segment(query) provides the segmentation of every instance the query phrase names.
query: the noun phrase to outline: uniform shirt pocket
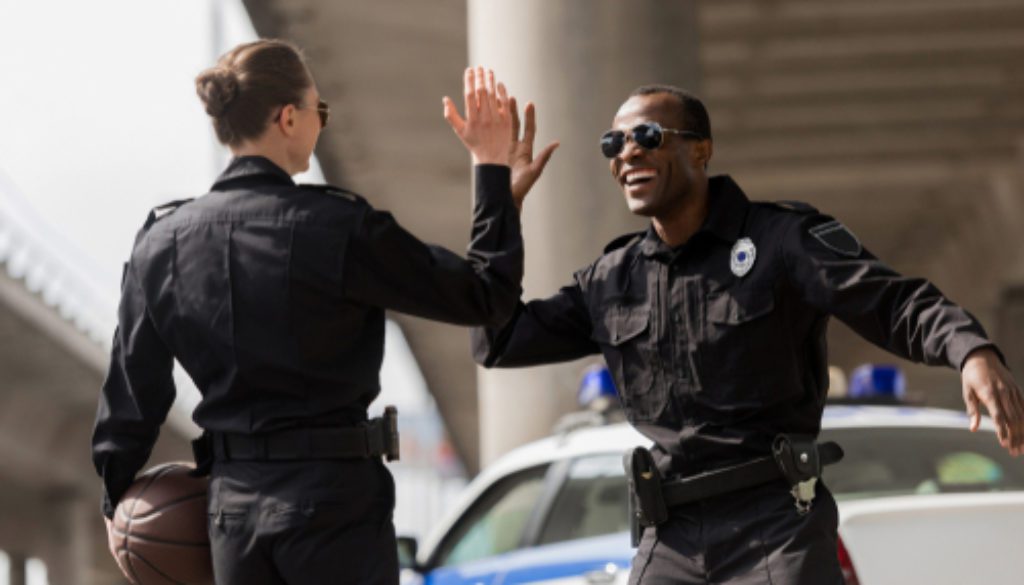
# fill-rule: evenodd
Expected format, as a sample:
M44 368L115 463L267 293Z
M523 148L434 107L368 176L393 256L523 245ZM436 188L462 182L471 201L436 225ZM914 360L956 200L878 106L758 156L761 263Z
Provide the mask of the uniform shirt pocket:
M648 329L650 313L648 307L611 307L604 312L602 319L597 320L593 330L592 339L602 345L621 346L632 340Z
M614 306L604 309L595 321L592 338L600 346L611 373L615 380L620 397L629 419L635 422L654 421L664 411L666 400L663 392L659 392L656 385L657 353L656 343L652 337L650 308L644 306L632 307Z
M722 325L738 325L770 313L774 307L774 295L772 289L755 289L751 290L739 290L711 295L707 302L707 318L710 323Z
M730 411L761 407L764 397L776 376L772 376L776 356L772 350L781 332L774 317L775 295L771 288L729 290L709 295L706 302L706 318L707 324L699 350L700 401L723 411Z

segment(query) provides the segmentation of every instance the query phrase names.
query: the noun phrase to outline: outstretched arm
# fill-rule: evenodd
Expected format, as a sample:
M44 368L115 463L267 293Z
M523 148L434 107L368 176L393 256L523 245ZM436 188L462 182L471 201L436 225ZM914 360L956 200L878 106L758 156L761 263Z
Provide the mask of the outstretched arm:
M471 239L466 258L439 246L424 243L400 226L389 213L367 209L345 251L345 294L347 298L366 304L461 325L497 325L510 317L521 292L523 250L519 217L511 196L509 159L513 146L513 123L505 87L495 80L493 72L481 69L467 69L465 76L465 117L461 116L450 98L444 97L444 115L455 133L470 152L474 163L475 200Z
M511 319L500 327L474 328L472 332L472 344L474 359L484 367L522 367L567 361L598 353L599 347L591 338L592 326L582 290L576 282L548 298L535 300L525 303L519 302Z
M904 358L933 365L946 365L961 370L965 403L975 431L980 421L979 404L986 407L994 420L1001 445L1015 455L1024 452L1024 404L1020 391L979 322L967 311L949 300L928 280L901 275L864 250L843 225L829 217L815 213L806 215L790 227L782 244L792 283L801 290L806 303L836 316L868 341ZM829 246L827 234L844 236L849 246Z

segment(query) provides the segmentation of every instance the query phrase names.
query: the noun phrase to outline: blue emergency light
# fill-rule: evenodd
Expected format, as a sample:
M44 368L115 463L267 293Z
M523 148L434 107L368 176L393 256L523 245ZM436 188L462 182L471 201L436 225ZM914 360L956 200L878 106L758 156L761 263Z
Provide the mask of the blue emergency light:
M583 407L587 407L600 398L615 399L617 392L613 379L607 367L599 364L596 364L587 368L584 373L581 381L577 396L579 404Z
M886 365L866 364L856 368L851 374L850 379L848 396L853 399L889 398L899 400L905 398L906 382L904 374L896 365Z

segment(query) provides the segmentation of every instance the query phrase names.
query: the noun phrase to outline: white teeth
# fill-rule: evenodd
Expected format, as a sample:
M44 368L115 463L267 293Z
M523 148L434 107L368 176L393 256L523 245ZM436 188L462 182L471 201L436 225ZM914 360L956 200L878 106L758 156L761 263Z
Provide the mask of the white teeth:
M626 171L624 179L627 184L630 184L636 181L650 179L656 177L657 173L654 169L638 169L634 170Z

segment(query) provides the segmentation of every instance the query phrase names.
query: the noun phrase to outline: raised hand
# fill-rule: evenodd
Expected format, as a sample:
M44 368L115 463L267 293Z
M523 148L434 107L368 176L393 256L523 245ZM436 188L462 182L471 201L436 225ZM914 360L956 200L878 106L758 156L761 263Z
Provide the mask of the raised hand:
M545 147L535 158L533 154L533 145L536 132L535 107L532 102L528 102L525 109L525 127L520 140L520 121L516 99L512 96L509 100L509 106L512 117L512 134L513 142L510 154L512 171L512 194L516 205L521 211L523 202L527 194L541 174L559 143L554 142Z
M465 118L461 117L453 101L447 96L443 97L444 117L459 138L470 152L474 164L491 164L510 165L510 154L513 148L512 129L512 121L506 88L502 83L496 83L493 71L479 67L466 69L464 80Z

